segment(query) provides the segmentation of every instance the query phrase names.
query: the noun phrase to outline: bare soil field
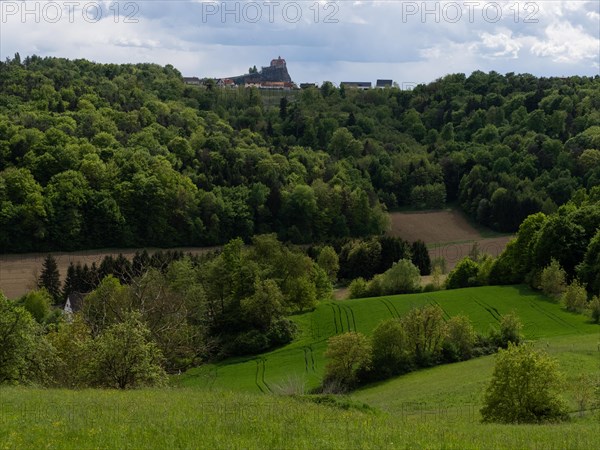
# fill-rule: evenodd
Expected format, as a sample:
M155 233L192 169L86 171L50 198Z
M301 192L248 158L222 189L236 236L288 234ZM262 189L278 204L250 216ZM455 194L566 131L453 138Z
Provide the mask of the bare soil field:
M448 271L455 267L457 262L468 255L474 243L478 242L480 251L495 256L501 253L512 236L484 237L481 232L472 226L461 212L456 210L444 210L442 211L412 212L400 212L390 213L392 226L389 235L400 237L411 242L420 239L428 245L431 258L444 257ZM17 298L35 287L37 277L42 269L42 264L47 253L0 255L0 289L8 298ZM53 252L63 281L70 262L90 265L95 262L98 266L106 255L116 256L121 253L130 260L138 249L102 249L71 252ZM216 248L187 247L175 249L186 252L202 253ZM348 293L341 291L336 297L345 297ZM149 254L160 249L147 248Z
M432 244L453 242L471 240L477 240L483 237L481 233L471 225L465 217L460 211L452 210L442 210L440 211L410 212L395 212L390 214L391 220L391 229L389 233L392 236L397 236L412 242L419 239L423 241L427 244Z
M495 257L499 255L505 248L507 244L514 236L500 236L502 237L477 239L469 242L444 244L445 243L428 245L431 259L442 257L446 260L446 267L448 271L454 268L458 262L469 254L474 244L478 244L480 253L484 254L488 254Z
M29 254L18 254L0 255L0 290L9 298L17 298L35 288L37 278L42 269L43 262L48 253L31 253ZM106 255L118 256L120 253L131 260L137 251L142 249L100 249L71 252L51 252L55 259L63 282L70 262L90 265L95 262L98 266ZM217 247L188 247L174 249L185 253L190 252L196 254L213 250ZM146 248L150 254L161 249L153 248Z
M510 235L499 235L492 237L487 237L469 223L465 216L459 210L442 210L440 211L410 212L399 212L391 213L391 226L390 235L400 237L411 242L419 239L424 241L427 245L432 259L442 257L446 259L446 266L449 271L463 258L468 255L474 244L478 243L480 252L489 254L496 257L503 251L507 243L514 237ZM490 230L489 235L495 234Z

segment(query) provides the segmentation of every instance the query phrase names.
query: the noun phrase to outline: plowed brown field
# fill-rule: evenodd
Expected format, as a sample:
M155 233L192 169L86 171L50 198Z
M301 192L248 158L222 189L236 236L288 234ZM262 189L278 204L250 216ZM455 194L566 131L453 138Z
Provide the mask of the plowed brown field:
M32 253L24 254L0 255L0 290L9 298L17 298L35 287L37 277L42 269L42 265L47 253ZM50 253L55 257L61 277L63 282L70 262L90 265L95 262L98 266L106 255L118 256L120 252L131 261L137 249L104 249L102 250L91 250L72 252L56 252ZM193 247L176 249L186 252L201 253L214 249L214 247L208 248ZM147 249L150 254L157 249Z
M495 256L500 255L513 235L500 235L492 237L486 237L478 230L472 226L461 212L454 210L444 210L442 211L412 212L397 212L391 214L391 226L390 235L397 236L409 241L422 240L428 245L431 258L441 257L445 258L448 270L452 269L456 263L469 254L475 242L479 243L479 251Z
M397 212L391 214L391 226L390 235L401 237L411 242L420 239L427 243L432 258L444 257L448 270L452 269L458 261L468 255L474 243L478 243L481 252L496 256L501 253L512 236L485 237L465 219L460 211L450 210L427 212ZM17 298L36 286L35 281L41 270L46 253L32 253L28 254L0 255L0 289L8 298ZM90 265L94 262L99 265L106 254L116 256L120 253L131 259L137 249L106 249L71 252L52 253L56 259L61 276L64 280L68 266L71 261ZM214 248L191 247L178 249L185 252L200 253ZM151 253L157 249L147 249Z

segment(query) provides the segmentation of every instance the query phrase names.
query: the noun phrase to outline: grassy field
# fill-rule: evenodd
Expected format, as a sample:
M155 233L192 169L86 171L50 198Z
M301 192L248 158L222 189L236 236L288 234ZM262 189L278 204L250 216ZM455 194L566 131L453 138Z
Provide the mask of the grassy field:
M457 363L439 366L415 372L366 387L353 393L352 398L393 414L436 414L466 420L474 419L479 420L478 412L482 404L482 395L493 371L494 355ZM565 375L566 381L563 395L573 413L578 411L574 387L580 374L586 374L592 377L600 377L600 333L590 334L547 337L536 341L536 347L543 349L559 361L561 372Z
M277 392L280 387L292 383L304 383L308 389L318 386L323 373L325 362L323 355L328 338L338 333L354 330L368 335L381 320L402 315L413 307L436 303L442 307L447 317L462 313L468 315L478 331L487 332L491 326L498 324L499 316L513 311L517 313L524 325L524 333L527 338L536 340L570 336L578 337L598 335L600 327L590 323L586 317L566 312L557 304L523 286L485 287L376 298L326 302L320 304L315 311L293 317L299 327L300 335L293 343L272 352L255 357L227 360L223 362L193 369L175 378L176 385L182 386L237 390L251 392ZM597 350L595 344L592 349Z
M600 411L578 411L573 388L581 373L596 377L600 375L600 327L590 323L586 317L565 312L556 304L522 286L486 287L421 294L322 303L315 311L293 317L302 332L292 344L270 353L251 358L230 360L175 376L171 388L128 391L94 390L74 391L11 387L0 387L0 449L24 448L77 449L102 448L143 448L272 449L395 449L399 448L490 449L596 449L600 426ZM493 425L481 423L479 411L483 392L493 370L494 356L430 368L364 387L348 396L338 396L325 402L319 396L278 396L279 387L302 380L309 387L318 385L324 364L323 354L328 336L354 329L369 334L380 320L403 315L410 307L438 303L448 316L460 313L468 314L479 331L486 331L503 313L515 311L524 323L526 336L559 360L561 370L566 376L564 395L572 412L570 421L559 425Z
M482 425L476 418L455 417L437 413L422 414L414 410L403 414L393 414L374 410L326 406L300 399L270 395L206 391L197 389L145 390L124 392L93 390L76 391L0 388L0 449L24 448L33 449L90 449L95 448L144 449L204 448L209 449L371 449L424 448L467 449L475 448L591 449L597 444L598 426L594 416L577 417L567 424L527 426Z

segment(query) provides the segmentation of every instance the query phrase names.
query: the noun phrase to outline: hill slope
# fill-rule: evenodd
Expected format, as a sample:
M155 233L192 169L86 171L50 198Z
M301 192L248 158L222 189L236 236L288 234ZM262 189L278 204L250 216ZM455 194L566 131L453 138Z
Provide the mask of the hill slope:
M328 337L347 331L358 331L368 335L381 320L401 316L414 307L433 303L442 307L447 317L462 313L469 316L477 331L485 332L498 322L500 315L515 311L524 323L524 334L529 339L547 338L561 336L582 336L598 334L599 326L588 323L586 317L565 312L560 307L543 296L523 286L483 287L428 293L322 303L312 312L297 316L293 319L299 326L299 337L292 343L278 350L254 357L239 359L232 359L190 370L176 379L176 384L186 386L196 386L254 392L269 392L289 382L304 382L309 387L317 387L322 376L325 363L323 355Z

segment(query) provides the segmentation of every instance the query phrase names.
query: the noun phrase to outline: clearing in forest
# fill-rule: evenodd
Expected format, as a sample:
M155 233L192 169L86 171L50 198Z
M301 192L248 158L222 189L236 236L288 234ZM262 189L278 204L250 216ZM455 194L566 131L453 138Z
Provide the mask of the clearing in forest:
M412 242L419 239L425 242L429 249L431 258L444 257L448 270L452 269L456 263L469 254L474 243L478 244L480 252L489 254L497 257L505 248L512 235L502 235L486 229L476 229L459 210L440 210L438 211L398 212L391 213L391 228L389 234Z

